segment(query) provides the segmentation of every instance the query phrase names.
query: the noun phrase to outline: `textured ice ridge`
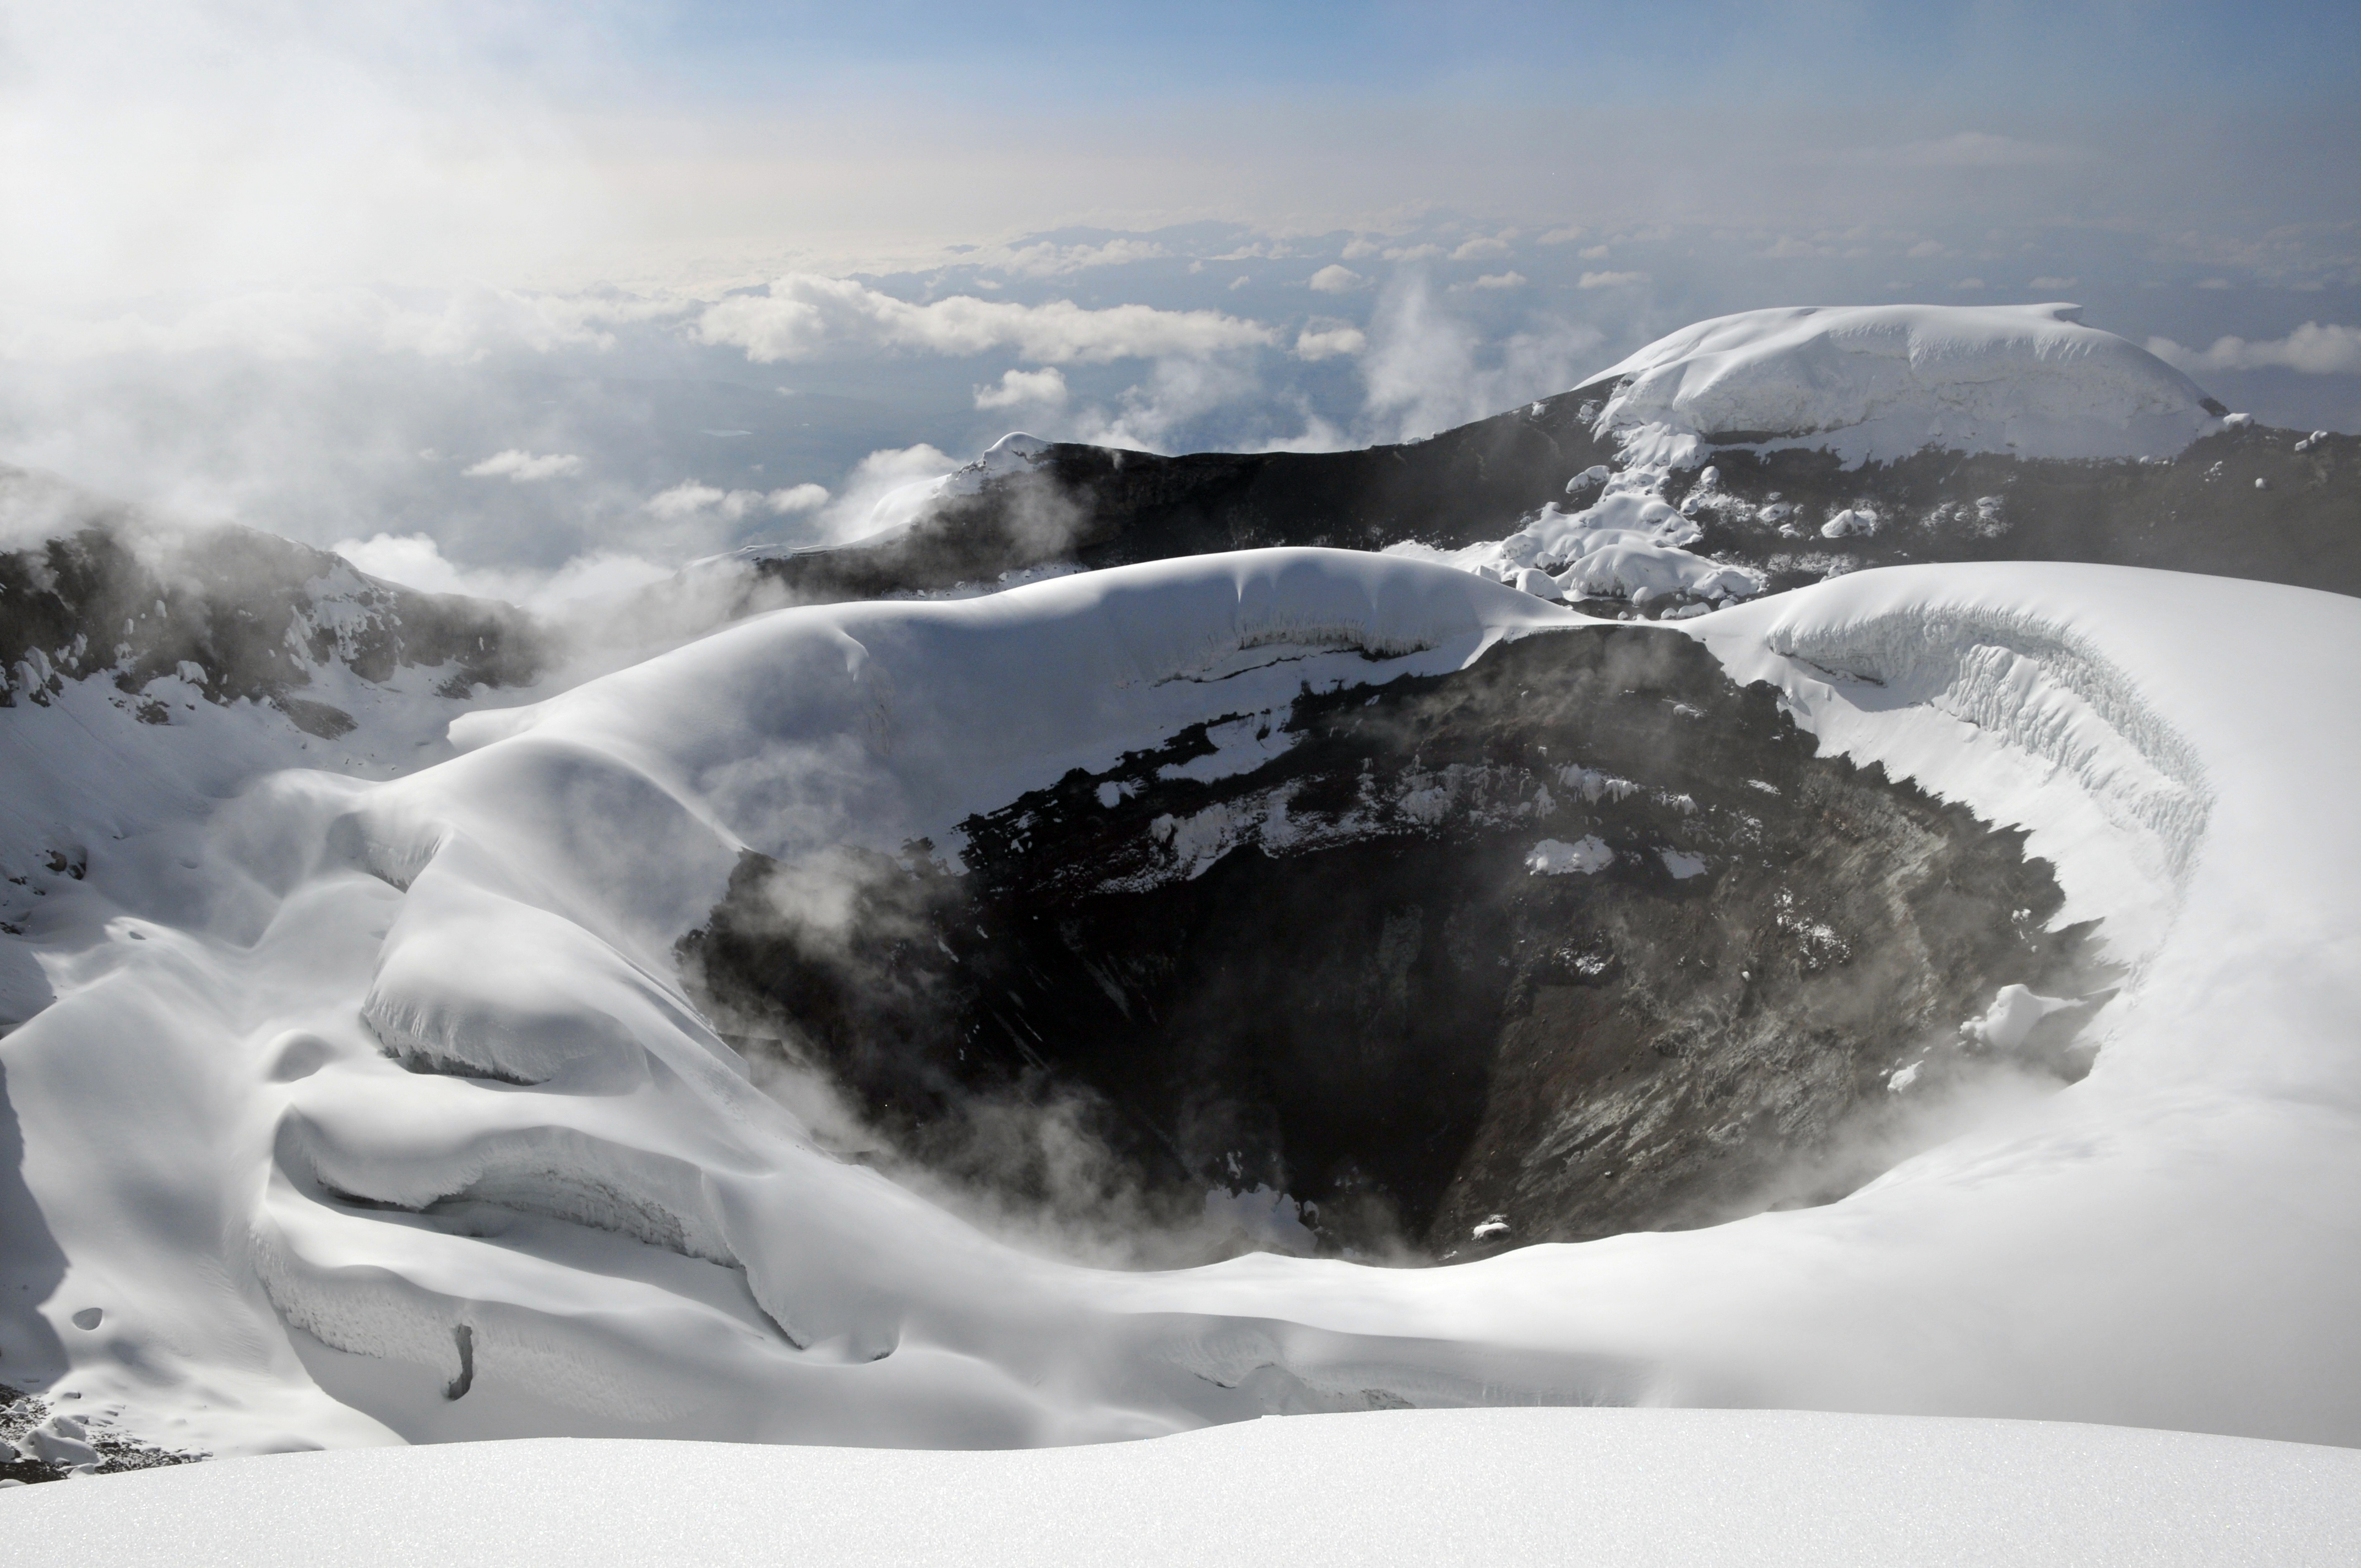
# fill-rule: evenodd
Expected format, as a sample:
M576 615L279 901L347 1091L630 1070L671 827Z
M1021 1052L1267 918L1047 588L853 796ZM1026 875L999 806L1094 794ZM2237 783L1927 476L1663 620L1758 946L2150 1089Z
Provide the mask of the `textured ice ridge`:
M2193 747L2139 696L2134 682L2080 637L2031 614L1983 607L1926 604L1826 626L1781 622L1765 638L1771 651L1845 677L1884 686L1892 706L1923 702L2070 773L2112 820L2146 828L2160 840L2175 883L2186 882L2213 801L2204 769Z

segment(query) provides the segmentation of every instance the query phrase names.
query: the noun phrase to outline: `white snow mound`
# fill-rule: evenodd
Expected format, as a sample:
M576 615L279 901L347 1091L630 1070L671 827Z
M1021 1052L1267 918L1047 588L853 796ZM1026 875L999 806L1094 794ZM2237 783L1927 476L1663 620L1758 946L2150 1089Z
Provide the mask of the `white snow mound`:
M2361 1552L2361 1453L2341 1449L2095 1426L1752 1411L1576 1409L1382 1412L1252 1422L1148 1442L1027 1452L942 1453L684 1442L533 1441L279 1455L23 1489L0 1501L0 1519L29 1561L87 1561L124 1568L235 1561L248 1568L503 1563L518 1568L601 1568L607 1564L1057 1564L1472 1563L1925 1565L2282 1564L2351 1562Z
M1852 464L1895 460L1925 448L2008 454L2029 458L2114 458L2173 454L2222 425L2205 393L2180 372L2127 339L2081 323L2079 305L2053 304L1999 306L1894 305L1766 309L1710 319L1663 337L1593 378L1623 380L1597 415L1597 429L1618 437L1631 464L1686 464L1715 444L1828 447Z

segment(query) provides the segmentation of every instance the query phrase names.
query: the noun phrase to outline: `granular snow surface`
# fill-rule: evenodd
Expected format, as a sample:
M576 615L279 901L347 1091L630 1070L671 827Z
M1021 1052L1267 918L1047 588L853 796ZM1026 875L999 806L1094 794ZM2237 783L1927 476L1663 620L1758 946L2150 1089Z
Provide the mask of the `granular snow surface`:
M532 1568L771 1564L1795 1564L1802 1568L1916 1568L1945 1564L2302 1567L2361 1560L2361 1454L2349 1450L2092 1426L1758 1411L1549 1409L1388 1412L1266 1420L1148 1442L1043 1451L965 1453L551 1440L281 1455L81 1481L0 1495L0 1530L25 1561L79 1561L119 1568L453 1568L487 1562Z

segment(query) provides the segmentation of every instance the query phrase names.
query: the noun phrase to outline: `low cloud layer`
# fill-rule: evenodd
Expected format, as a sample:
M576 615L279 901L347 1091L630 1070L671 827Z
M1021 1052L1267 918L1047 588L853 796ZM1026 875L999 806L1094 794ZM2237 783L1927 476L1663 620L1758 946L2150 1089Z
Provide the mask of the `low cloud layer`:
M1271 328L1211 310L1175 311L1128 303L1092 311L1065 299L1032 305L960 295L922 304L904 301L851 280L795 273L774 281L765 293L735 295L704 311L695 329L700 342L742 349L750 361L765 364L814 358L831 350L914 349L968 356L1002 348L1038 364L1104 363L1124 358L1203 355L1267 345L1274 339Z
M997 385L976 388L974 394L975 407L983 411L1028 407L1053 408L1064 404L1069 392L1064 375L1053 366L1034 372L1013 368L1005 372Z
M533 455L521 449L506 449L463 470L467 477L504 477L515 483L528 483L580 474L583 466L580 455L570 454Z
M1387 426L1389 439L1415 439L1532 399L1571 389L1596 363L1605 335L1594 326L1568 321L1542 322L1491 342L1476 323L1454 314L1440 302L1424 276L1412 273L1389 290L1375 313L1361 367L1370 417Z
M2202 351L2186 347L2166 337L2150 338L2147 346L2152 353L2191 373L2211 370L2237 371L2281 368L2315 376L2361 375L2361 328L2307 322L2283 338L2257 341L2224 334Z
M692 480L669 488L648 499L647 510L659 518L673 521L708 513L733 523L756 515L791 516L818 510L828 502L830 493L822 486L809 483L766 492L747 489L726 490Z
M446 559L436 541L425 534L394 535L381 532L368 538L337 540L329 546L366 574L429 592L460 594L499 599L544 613L623 594L671 575L675 566L628 554L603 552L577 557L552 571L465 566Z
M1861 223L1841 227L1510 222L1428 214L1318 232L1201 222L1136 232L1071 228L981 245L934 246L903 266L854 277L773 269L761 287L284 284L149 295L93 309L0 310L0 455L169 512L243 521L318 543L430 540L451 572L511 571L533 583L612 557L669 564L754 543L812 544L869 532L888 490L953 468L1007 431L1152 450L1319 450L1416 437L1565 389L1669 330L1735 310L1809 300L2080 303L2091 323L2148 342L2231 405L2306 430L2361 425L2361 330L2337 324L2361 308L2361 231L2328 223L2248 237Z

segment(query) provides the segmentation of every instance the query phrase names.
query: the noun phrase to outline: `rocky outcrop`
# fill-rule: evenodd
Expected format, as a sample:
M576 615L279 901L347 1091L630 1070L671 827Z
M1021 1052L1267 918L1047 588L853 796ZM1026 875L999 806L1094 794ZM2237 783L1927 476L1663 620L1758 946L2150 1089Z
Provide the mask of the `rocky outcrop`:
M1588 395L1571 393L1417 442L1343 453L1161 455L1069 444L1051 444L1034 466L942 501L906 532L880 543L801 552L759 564L763 583L802 598L840 599L984 580L1046 561L1069 560L1092 567L1272 544L1375 549L1410 537L1460 544L1509 532L1520 516L1564 495L1566 478L1614 455L1579 416Z
M1691 549L1716 560L1762 568L1773 591L1866 566L1905 561L2029 559L2141 565L2361 593L2361 438L2241 425L2202 438L2171 458L2041 459L1928 449L1897 461L1847 465L1832 452L1748 441L1749 432L1728 433L1689 466L1664 471L1657 490L1706 527ZM1163 455L1051 444L1031 467L945 499L905 532L873 543L805 551L757 563L758 582L774 596L825 600L946 588L1059 560L1091 567L1257 545L1317 544L1373 549L1411 541L1450 550L1507 536L1549 504L1574 510L1623 462L1616 443L1593 430L1617 383L1592 385L1415 443L1341 453Z
M383 683L407 668L434 671L443 695L464 697L477 685L511 685L530 681L550 656L544 635L522 611L491 601L423 593L368 578L332 554L234 525L170 533L148 527L127 512L74 519L69 532L0 556L0 707L47 703L65 681L107 674L142 719L169 723L169 707L142 694L159 677L177 675L212 702L266 701L312 734L332 738L353 726L349 714L303 695L318 667L339 662L364 680Z

